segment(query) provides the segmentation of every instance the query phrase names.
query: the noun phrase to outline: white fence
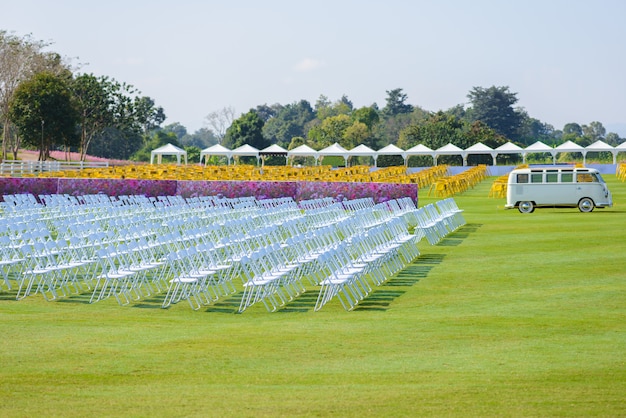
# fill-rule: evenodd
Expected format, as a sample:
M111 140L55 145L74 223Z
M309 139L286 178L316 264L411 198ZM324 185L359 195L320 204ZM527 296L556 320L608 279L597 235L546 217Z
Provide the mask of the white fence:
M100 168L109 166L109 162L85 162L79 161L75 162L59 161L32 161L10 160L3 160L0 166L0 176L20 177L26 175L34 174L44 172L49 172L69 170L80 170L86 168Z

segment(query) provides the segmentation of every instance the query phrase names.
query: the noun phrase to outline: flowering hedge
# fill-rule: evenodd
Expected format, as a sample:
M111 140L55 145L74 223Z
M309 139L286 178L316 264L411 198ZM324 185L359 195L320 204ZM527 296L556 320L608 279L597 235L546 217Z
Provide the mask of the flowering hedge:
M262 199L292 196L297 201L328 197L350 200L360 198L371 197L378 203L403 197L410 197L417 202L417 194L418 188L416 184L380 183L336 182L256 181L196 181L115 179L43 178L0 178L0 196L10 194L30 193L36 196L42 194L59 194L82 195L102 193L113 196L138 194L148 196L180 195L186 198L207 195L221 195L228 198L250 196Z

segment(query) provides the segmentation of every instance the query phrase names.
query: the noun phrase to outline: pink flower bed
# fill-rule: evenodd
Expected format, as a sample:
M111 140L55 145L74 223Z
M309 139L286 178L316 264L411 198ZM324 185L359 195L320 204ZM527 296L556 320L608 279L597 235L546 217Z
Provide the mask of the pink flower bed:
M411 197L416 203L418 188L416 184L376 183L340 182L290 182L268 181L192 181L113 179L67 179L45 178L0 178L0 195L30 193L36 196L43 194L59 194L82 195L102 193L113 196L138 194L148 196L180 195L184 197L219 195L230 198L236 197L253 196L259 199L263 199L292 196L296 201L328 197L332 197L339 200L371 197L378 203L403 197Z

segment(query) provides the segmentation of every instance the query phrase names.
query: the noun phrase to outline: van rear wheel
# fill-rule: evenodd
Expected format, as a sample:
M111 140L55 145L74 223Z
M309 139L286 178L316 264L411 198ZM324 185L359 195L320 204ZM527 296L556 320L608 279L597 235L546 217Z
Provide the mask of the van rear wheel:
M523 201L519 203L518 208L519 212L522 213L531 213L534 211L535 207L532 201Z
M579 201L578 206L580 212L584 212L587 213L592 212L595 206L594 201L590 198L583 198Z

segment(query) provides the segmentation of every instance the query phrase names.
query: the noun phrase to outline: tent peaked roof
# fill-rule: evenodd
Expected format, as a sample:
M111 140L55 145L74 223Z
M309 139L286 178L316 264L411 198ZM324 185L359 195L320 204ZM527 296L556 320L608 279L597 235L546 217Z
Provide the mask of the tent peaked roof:
M260 153L267 154L287 154L288 151L284 148L276 144L274 144L267 147L260 151Z
M479 142L464 150L466 151L474 153L482 152L487 153L489 153L494 150L490 147L486 145L481 142Z
M569 140L562 144L561 144L555 148L556 151L563 152L579 152L585 149L581 146L575 143L570 140Z
M154 153L167 154L171 155L178 154L186 154L186 151L170 143L167 144L151 151Z
M463 154L465 151L457 146L451 143L448 143L448 144L441 147L436 150L436 153L440 155L453 154Z
M338 156L336 155L344 156L348 155L348 151L337 143L335 143L319 151L318 152L319 155L328 156L333 155Z
M524 149L524 151L543 152L553 152L554 150L553 148L540 141L536 141L536 142L529 146Z
M378 154L381 155L403 155L405 151L393 144L389 144L383 148L379 150L378 149Z
M407 155L431 155L434 151L430 148L422 144L419 144L412 147L405 151L406 156Z
M495 150L502 153L517 153L523 151L523 148L522 148L515 144L510 141L496 148Z
M369 147L363 144L361 144L348 151L351 155L366 156L375 156L377 155L376 151L375 151Z
M316 157L318 156L318 152L307 145L303 144L293 149L288 151L288 156L306 156L304 157L311 156Z
M230 155L233 151L225 147L220 144L216 144L214 145L209 147L202 150L200 154L222 155Z
M256 148L248 144L245 144L231 151L233 155L246 156L258 156L259 150Z
M595 152L596 151L614 151L615 149L614 147L604 142L604 141L599 140L586 147L586 150Z

